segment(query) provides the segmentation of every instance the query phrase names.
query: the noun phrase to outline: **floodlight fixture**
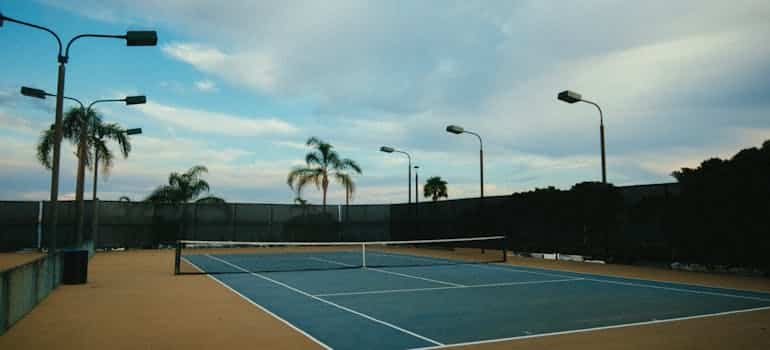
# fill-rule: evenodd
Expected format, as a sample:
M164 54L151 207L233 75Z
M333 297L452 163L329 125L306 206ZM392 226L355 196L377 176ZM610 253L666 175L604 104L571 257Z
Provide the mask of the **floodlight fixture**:
M127 46L156 46L158 40L156 31L127 31L125 37Z
M579 93L569 90L564 90L558 94L558 99L565 102L570 103L570 104L582 101L582 97Z
M129 96L124 99L125 100L125 104L128 105L145 104L146 102L146 96L142 95L138 95L140 96Z
M52 94L49 94L43 90L24 86L22 86L20 91L22 95L41 99L45 99L47 97L45 96L49 96Z
M456 125L450 125L446 127L446 131L452 133L456 134L460 134L464 132L464 128L460 126Z

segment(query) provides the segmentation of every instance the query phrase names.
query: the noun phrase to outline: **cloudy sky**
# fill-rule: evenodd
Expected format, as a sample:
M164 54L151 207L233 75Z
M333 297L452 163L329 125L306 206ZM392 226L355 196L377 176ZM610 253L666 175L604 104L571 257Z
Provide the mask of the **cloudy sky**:
M51 27L65 39L81 33L120 33L133 29L156 29L159 34L159 47L126 48L119 40L83 39L72 45L65 94L86 101L146 93L149 103L143 106L99 105L104 118L127 127L142 127L145 133L131 138L134 148L128 159L119 159L109 176L100 177L101 199L115 199L124 194L137 201L166 180L169 173L200 164L208 166L212 192L231 201L289 203L293 197L285 182L287 171L302 162L307 137L316 136L334 144L340 155L359 161L365 173L357 178L356 203L393 203L406 201L406 158L377 151L383 144L411 152L422 179L438 175L448 181L450 198L478 196L478 142L473 136L446 134L445 125L455 123L484 136L486 194L503 194L548 186L568 188L574 183L600 179L598 113L588 104L567 105L554 97L568 87L599 103L605 111L608 180L618 186L673 181L669 172L713 156L727 156L770 138L770 4L766 1L603 1L328 1L81 0L3 1L0 6L3 15ZM34 159L38 134L53 121L53 100L34 100L17 93L22 84L56 92L56 44L47 33L5 22L0 35L0 200L40 200L48 197L51 174ZM68 143L62 153L61 194L73 198L75 158ZM334 204L345 200L340 186L332 185L329 196ZM317 190L305 192L311 203L321 202Z

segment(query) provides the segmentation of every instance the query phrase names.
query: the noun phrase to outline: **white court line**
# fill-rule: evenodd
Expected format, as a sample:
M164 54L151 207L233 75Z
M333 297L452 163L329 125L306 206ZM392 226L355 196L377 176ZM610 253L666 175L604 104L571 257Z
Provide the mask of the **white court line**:
M205 256L240 270L283 287L300 294L347 312L351 313L369 320L386 326L412 336L436 345L443 346L444 344L387 322L375 318L365 314L313 295L284 283L275 280L266 276L253 272L251 272L239 266L213 256L209 254L205 254Z
M762 298L758 297L746 296L716 292L702 291L671 287L659 286L644 284L629 282L613 281L611 280L582 277L583 280L611 284L658 289L680 292L705 295L745 299L766 302L770 302L770 299ZM508 271L550 276L557 277L573 277L568 275L545 273L509 268L503 266L491 265L479 265L479 267ZM575 273L581 275L589 275L587 274ZM673 282L666 282L668 283L677 284Z
M411 278L442 284L454 287L468 287L465 285L455 283L442 281L423 277L402 273L384 270L373 268L366 268L370 270L399 276Z
M368 270L384 273L410 278L422 280L431 282L439 284L447 285L455 287L464 287L465 285L449 282L437 280L419 276L402 273L393 272L376 268L365 268ZM311 259L328 263L336 264L344 266L354 267L359 265L354 265L321 258L312 257L308 259Z
M181 258L189 264L202 273L230 291L239 296L246 301L251 304L257 307L257 308L285 324L296 331L307 337L325 349L329 350L333 350L331 347L312 336L288 321L275 314L266 308L255 302L242 294L225 283L219 280L213 276L205 273L206 272L190 261L183 257Z
M421 350L444 349L454 347L474 345L501 342L508 341L543 337L588 332L628 327L656 324L695 319L719 316L743 313L765 310L770 310L770 306L756 308L730 311L700 315L656 320L598 327L546 333L495 339L450 344L439 346L435 346L416 348L411 350Z
M506 282L486 284L459 286L417 288L405 289L381 290L354 292L347 292L320 294L315 295L321 297L334 296L361 295L376 294L382 294L399 293L423 291L444 290L458 289L477 288L497 287L512 286L533 284L552 283L582 280L581 278L569 278L571 279L548 280L514 282Z

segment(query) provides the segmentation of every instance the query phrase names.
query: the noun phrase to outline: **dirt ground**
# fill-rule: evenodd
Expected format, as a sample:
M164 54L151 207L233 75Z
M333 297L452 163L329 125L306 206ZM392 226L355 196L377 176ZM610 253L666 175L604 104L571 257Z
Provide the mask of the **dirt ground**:
M0 349L193 349L318 349L317 345L288 326L256 308L204 275L190 276L173 276L173 250L139 250L123 252L97 253L89 265L88 283L83 285L62 285L29 314L0 337Z
M89 265L89 281L86 285L62 286L0 338L0 349L175 349L316 349L320 347L293 329L253 306L204 275L172 276L173 250L138 250L123 252L97 253ZM537 348L602 349L770 349L770 310L665 323L479 345L461 349L533 349ZM770 279L672 271L652 268L553 261L511 257L510 264L554 269L757 290L770 291Z
M28 262L34 260L42 255L41 253L33 252L23 253L0 253L0 271L2 271Z

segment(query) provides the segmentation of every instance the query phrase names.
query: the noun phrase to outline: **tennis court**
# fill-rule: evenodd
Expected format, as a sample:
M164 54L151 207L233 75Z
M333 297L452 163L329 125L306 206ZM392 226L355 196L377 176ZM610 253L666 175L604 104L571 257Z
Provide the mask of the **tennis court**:
M302 247L246 247L234 244L208 249L199 247L186 254L179 254L181 260L204 273L254 305L281 320L325 348L336 349L402 349L429 348L527 338L746 312L770 308L770 294L750 291L626 278L516 266L499 262L500 251L465 248L437 249L435 244L422 247L408 245L379 250L376 244L368 247L323 245L317 249Z

